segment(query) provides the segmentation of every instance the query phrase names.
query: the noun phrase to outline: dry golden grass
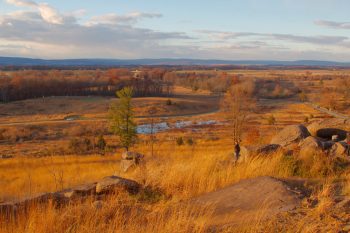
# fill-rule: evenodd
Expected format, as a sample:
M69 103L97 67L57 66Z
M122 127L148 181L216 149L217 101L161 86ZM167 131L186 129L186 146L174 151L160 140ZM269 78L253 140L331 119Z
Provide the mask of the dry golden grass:
M180 198L188 198L203 193L215 190L245 178L255 177L265 175L273 175L281 177L287 177L291 175L287 167L277 167L283 155L274 156L269 160L257 158L238 166L233 166L230 155L231 149L227 141L198 141L195 146L178 146L173 143L164 143L156 146L154 158L148 155L146 165L143 169L139 169L125 175L119 171L119 164L120 154L115 156L56 156L40 158L18 158L1 161L0 179L7 188L1 193L3 200L12 196L19 197L42 192L52 192L79 184L97 180L103 177L117 174L135 179L143 183L161 188L169 195L176 196ZM150 145L138 145L135 150L149 155Z
M211 207L200 207L189 204L188 200L201 194L213 191L237 182L243 179L261 176L269 176L289 178L295 175L295 164L293 160L288 159L280 152L267 156L259 156L248 161L234 166L230 161L229 151L224 149L219 152L215 151L218 145L213 143L206 152L200 149L194 151L188 146L179 147L175 149L168 147L168 154L164 154L164 149L152 158L147 158L146 167L140 168L126 175L137 180L145 185L160 189L163 194L159 197L155 197L156 203L153 203L154 198L149 196L142 198L121 193L109 197L107 201L108 205L96 206L93 199L82 203L73 204L63 208L55 208L49 205L36 205L28 212L18 216L12 221L0 226L0 232L27 232L31 233L62 232L178 232L207 232L211 227L210 221L212 212ZM313 197L319 201L315 208L304 209L304 214L286 215L270 221L263 221L264 206L252 216L249 224L221 230L225 232L282 232L305 232L318 232L321 226L326 226L330 229L341 229L341 223L331 215L333 190L331 180L327 179L323 182L322 175L313 178L319 178L323 188L315 191ZM38 163L48 163L47 159L52 159L56 162L51 164L51 169L62 169L67 180L72 179L77 172L70 165L65 166L70 163L80 166L84 163L90 164L85 179L93 179L99 176L108 175L115 168L116 162L108 169L111 162L106 162L105 167L98 164L108 158L99 158L93 157L81 158L68 157L64 158L57 157L38 160L33 160L22 164L8 161L8 167L14 166L18 169L29 168L29 174L41 176L35 181L49 189L50 173L42 174L43 168L36 168ZM326 177L335 177L334 173Z
M208 223L212 211L210 208L202 207L194 207L188 204L176 205L170 203L160 204L149 206L145 203L138 202L122 193L120 193L107 200L108 204L97 207L92 200L86 201L85 203L72 205L62 209L58 209L51 206L34 206L28 212L20 214L16 219L7 220L7 224L0 225L0 232L6 233L8 232L45 233L68 232L77 232L92 233L103 232L107 233L124 232L130 233L141 232L151 233L158 232L170 233L173 232L189 232L197 233L204 232L208 227Z
M333 196L335 195L333 182L341 180L342 194L350 196L350 168L337 169L333 160L311 156L301 162L293 157L287 157L280 152L267 156L258 156L235 166L231 162L232 143L228 138L228 130L224 127L209 127L197 135L179 130L159 134L154 156L150 157L150 146L145 143L140 143L133 149L146 155L146 165L126 174L119 172L118 156L70 156L38 158L19 157L11 160L2 160L0 164L0 186L7 187L0 192L0 199L6 200L43 192L51 192L100 179L114 174L133 179L145 185L161 191L159 195L142 197L132 196L121 193L108 197L107 204L97 208L93 200L72 204L63 208L56 208L50 205L34 205L29 212L20 214L13 220L0 220L0 232L9 233L84 232L88 233L99 232L209 232L303 232L340 232L344 224L341 220L345 215L334 208ZM210 227L210 223L212 211L210 207L196 207L186 202L197 196L213 191L245 179L261 176L271 176L283 178L301 177L314 180L321 188L313 190L312 198L319 202L313 207L304 206L294 212L284 214L268 221L263 220L264 206L243 226L217 230ZM0 112L5 109L8 115L0 118L9 122L27 120L38 121L48 119L61 119L67 115L83 115L87 117L104 117L110 100L101 98L89 100L71 97L68 105L62 105L62 99L56 98L41 104L31 100L0 106ZM321 118L327 117L293 98L286 100L266 100L262 102L262 111L254 115L249 128L257 127L256 138L248 143L268 143L271 137L279 128L290 124L303 123L306 117ZM312 71L312 76L305 80L306 70L280 71L237 71L233 74L270 79L281 77L303 86L311 85L308 90L317 94L320 88L319 81L320 76L338 73L333 71ZM199 112L207 109L208 93L195 94L185 90L180 90L184 97L172 101L182 103L172 109L161 108L159 113L188 113L192 111ZM42 142L28 142L0 146L8 151L23 147L33 149L43 148L50 144L64 144L62 139ZM145 99L139 98L136 102L138 115L143 115L151 104L158 106L165 102L163 98ZM177 146L174 140L168 142L167 137L196 137L196 144L192 146ZM265 118L272 114L277 119L276 125L268 125ZM48 128L56 127L71 131L70 125L59 126L54 123ZM207 139L212 132L221 137L218 141ZM224 119L219 113L205 119ZM209 102L210 108L217 107L217 100ZM326 81L324 85L331 85L332 81ZM201 119L202 117L188 119Z
M9 160L2 161L0 165L0 185L7 188L6 189L2 189L0 195L0 200L18 198L44 192L51 192L97 180L110 175L118 168L118 158L112 157L91 156L87 157L79 156L54 156L56 157L32 158L21 157Z

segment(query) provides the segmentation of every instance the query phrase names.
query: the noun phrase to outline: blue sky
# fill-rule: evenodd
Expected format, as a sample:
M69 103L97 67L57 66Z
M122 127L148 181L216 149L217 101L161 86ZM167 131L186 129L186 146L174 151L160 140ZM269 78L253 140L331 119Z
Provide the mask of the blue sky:
M350 21L349 17L350 1L344 0L194 0L178 0L174 1L162 0L104 0L103 2L95 0L62 0L58 1L24 0L0 0L0 56L21 56L43 58L179 58L224 59L239 60L243 59L286 60L311 59L324 60L350 61Z

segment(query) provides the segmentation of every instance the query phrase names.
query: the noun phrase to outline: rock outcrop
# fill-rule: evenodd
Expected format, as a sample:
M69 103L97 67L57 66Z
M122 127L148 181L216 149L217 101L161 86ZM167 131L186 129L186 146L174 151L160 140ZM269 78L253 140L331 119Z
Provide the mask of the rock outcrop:
M296 188L281 180L270 177L257 177L259 178L248 179L223 189L203 195L193 200L194 203L201 206L212 207L213 211L212 219L212 223L217 226L236 224L245 224L249 221L254 221L256 213L259 213L259 220L265 220L274 216L279 213L289 211L301 205L301 201L304 196L303 191Z
M135 152L127 151L122 154L122 159L125 160L139 160L143 158L144 156L142 154Z
M308 148L318 149L322 150L323 148L323 142L319 139L315 137L311 136L309 137L308 137L302 141L301 141L299 145L300 149L310 149Z
M345 158L349 156L347 153L347 151L348 145L344 142L336 142L338 143L334 143L334 144L329 150L329 155L336 157L341 157Z
M312 136L318 137L322 138L326 140L331 140L333 135L338 135L338 139L343 141L346 137L346 127L349 127L348 126L347 122L342 119L330 118L332 119L327 119L314 122L307 127Z
M56 193L56 197L59 198L65 198L69 199L85 197L86 196L95 195L96 191L96 183L89 183L91 184L86 184L77 186L73 188L64 190Z
M286 127L281 131L271 140L271 144L276 144L280 145L284 147L288 146L294 143L298 143L311 135L308 130L304 125L292 125Z
M124 190L129 192L130 193L134 194L138 192L140 188L140 186L137 182L127 179L122 178L117 176L110 176L112 177L107 177L103 179L96 184L96 193L99 194L105 194L112 193L118 190Z
M299 155L300 156L302 157L321 152L324 150L324 143L318 138L311 136L309 137L308 137L299 143L300 152Z
M47 193L39 194L4 203L0 203L0 214L10 216L15 213L19 209L25 209L33 205L38 203L43 204L47 203L51 201L58 206L66 204L72 201L81 200L88 197L96 197L97 199L103 195L113 194L117 191L125 191L131 194L136 194L141 189L141 185L136 182L132 180L127 179L115 176L106 177L101 180L97 182L77 186L72 188L57 192L53 193Z
M122 159L120 163L120 167L121 171L126 172L133 168L137 167L141 162L144 157L142 154L136 152L132 152L128 151L122 154Z

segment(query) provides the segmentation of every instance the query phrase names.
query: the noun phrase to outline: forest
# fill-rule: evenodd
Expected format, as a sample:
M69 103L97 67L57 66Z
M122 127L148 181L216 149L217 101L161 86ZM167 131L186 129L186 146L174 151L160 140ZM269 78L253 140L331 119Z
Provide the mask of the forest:
M223 72L214 72L203 74L194 72L180 73L176 71L159 68L144 68L134 70L123 68L113 68L115 69L101 70L28 70L6 72L0 72L0 102L6 102L37 98L43 98L51 96L114 96L117 91L127 86L132 87L134 92L134 97L171 96L173 93L173 86L176 85L190 88L194 91L200 90L207 90L213 93L223 93L231 83L234 77Z

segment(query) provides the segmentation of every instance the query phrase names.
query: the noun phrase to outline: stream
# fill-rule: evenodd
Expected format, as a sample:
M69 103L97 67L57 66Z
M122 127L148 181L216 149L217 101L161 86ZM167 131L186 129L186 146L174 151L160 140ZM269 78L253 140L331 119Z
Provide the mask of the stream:
M165 122L157 123L153 124L153 133L155 133L167 131L173 129L181 129L189 127L201 126L210 125L214 125L218 124L218 122L214 120L210 120L206 121L199 121L195 122L191 121L178 121L174 123L169 123ZM140 134L151 134L152 132L152 124L145 124L137 126L137 133Z

